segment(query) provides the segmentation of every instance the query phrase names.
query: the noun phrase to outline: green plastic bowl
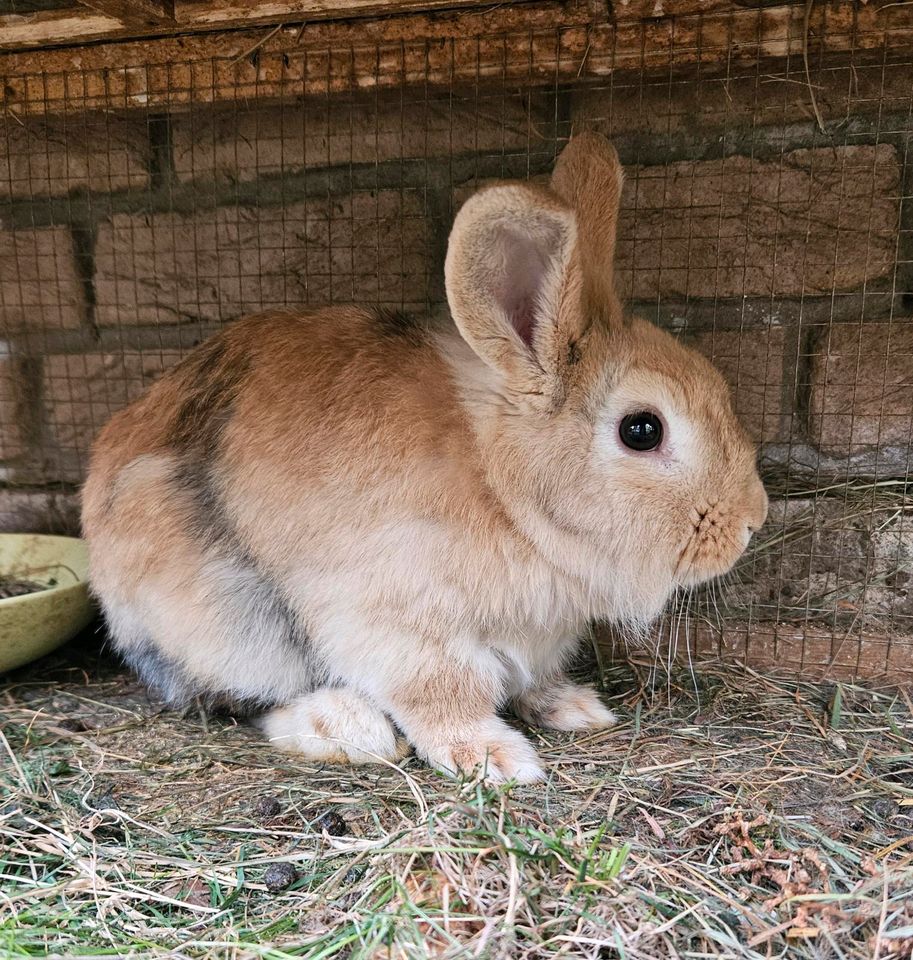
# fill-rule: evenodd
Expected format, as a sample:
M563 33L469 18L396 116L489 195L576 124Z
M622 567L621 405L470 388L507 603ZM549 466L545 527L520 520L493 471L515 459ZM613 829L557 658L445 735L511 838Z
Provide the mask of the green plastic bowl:
M26 580L45 585L45 589L21 596L0 599L0 674L47 654L70 639L89 624L93 617L93 606L87 590L88 554L85 542L76 538L27 534L0 534L0 579L5 577Z

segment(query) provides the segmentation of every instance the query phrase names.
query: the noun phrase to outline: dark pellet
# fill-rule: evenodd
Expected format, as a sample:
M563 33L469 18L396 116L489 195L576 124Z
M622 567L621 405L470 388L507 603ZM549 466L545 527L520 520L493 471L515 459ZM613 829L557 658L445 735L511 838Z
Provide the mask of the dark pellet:
M255 815L261 818L271 818L276 816L280 813L282 808L280 802L274 797L268 796L258 798L255 804L254 809Z
M279 862L269 866L265 872L263 878L265 885L270 893L278 893L284 890L294 883L298 878L298 874L295 868L291 863L285 862Z

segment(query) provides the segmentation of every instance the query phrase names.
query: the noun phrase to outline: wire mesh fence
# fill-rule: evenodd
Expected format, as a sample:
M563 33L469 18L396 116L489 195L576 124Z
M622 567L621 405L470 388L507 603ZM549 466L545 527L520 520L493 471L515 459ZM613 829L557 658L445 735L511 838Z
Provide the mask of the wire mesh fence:
M655 43L656 24L629 25L624 46L589 27L533 30L474 38L273 50L266 41L238 57L141 62L125 67L7 74L0 156L0 520L7 529L69 526L92 438L106 420L213 330L253 311L361 301L415 312L435 310L443 303L442 265L452 213L477 186L497 177L545 178L562 144L578 129L597 129L614 139L627 172L617 254L618 281L629 308L675 331L715 361L732 385L736 409L756 441L773 504L767 526L728 584L715 585L674 613L662 636L685 632L689 648L810 671L873 675L909 671L913 644L913 500L910 493L913 386L913 51L858 36L827 55L766 46L734 15L728 31L704 33L700 15L663 20L664 43Z

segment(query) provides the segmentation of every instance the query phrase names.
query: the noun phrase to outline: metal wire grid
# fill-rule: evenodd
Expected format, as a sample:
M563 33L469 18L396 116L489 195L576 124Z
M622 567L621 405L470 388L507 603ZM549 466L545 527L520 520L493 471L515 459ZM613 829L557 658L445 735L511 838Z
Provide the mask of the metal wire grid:
M596 127L615 139L628 174L618 252L618 279L633 308L698 344L729 376L740 413L757 439L774 502L768 527L728 589L714 588L674 614L668 629L677 636L684 621L689 646L810 669L836 664L860 674L904 665L913 647L913 502L909 493L913 392L913 92L913 56L845 54L805 65L800 57L736 64L722 51L683 67L672 44L668 69L605 70L601 78L573 76L561 61L565 40L558 31L517 47L508 36L477 41L477 77L442 84L465 60L465 46L426 46L424 77L416 54L376 50L371 89L334 93L330 70L346 51L306 53L328 69L324 80L305 62L294 82L274 82L289 72L288 55L252 51L255 79L225 87L234 63L167 64L168 95L142 108L128 91L161 65L139 65L123 78L123 110L96 110L98 77L22 77L26 100L7 116L2 173L0 424L0 521L20 526L22 497L35 497L38 513L71 496L84 472L89 442L107 418L217 327L253 310L363 301L412 310L433 310L442 300L441 267L452 212L473 188L492 177L544 177L572 130ZM373 51L354 47L347 53L362 69Z

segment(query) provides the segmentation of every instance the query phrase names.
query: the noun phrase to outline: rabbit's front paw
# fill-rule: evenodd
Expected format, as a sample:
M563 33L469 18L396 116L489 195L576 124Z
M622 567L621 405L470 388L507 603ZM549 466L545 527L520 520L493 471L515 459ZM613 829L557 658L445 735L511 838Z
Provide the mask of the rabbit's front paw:
M430 765L448 774L470 773L478 769L487 780L496 783L510 781L521 783L531 783L544 779L545 774L534 748L527 738L501 721L496 720L483 724L465 735L431 745L419 751Z
M603 703L593 689L566 681L561 681L552 685L531 691L517 699L516 708L520 717L530 724L561 731L578 731L603 729L614 725L616 717Z

